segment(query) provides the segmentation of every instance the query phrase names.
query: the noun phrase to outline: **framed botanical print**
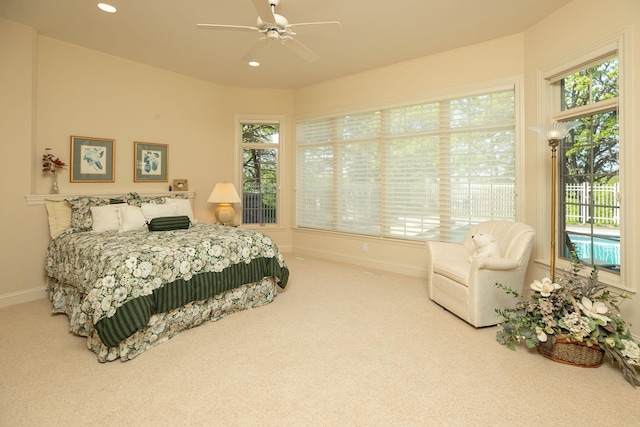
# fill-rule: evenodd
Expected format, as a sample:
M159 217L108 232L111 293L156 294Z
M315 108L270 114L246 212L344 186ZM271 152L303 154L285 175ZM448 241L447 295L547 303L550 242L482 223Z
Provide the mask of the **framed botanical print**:
M168 182L168 145L142 142L134 142L134 182Z
M114 163L115 149L115 140L111 139L75 136L71 136L70 182L115 182L115 167Z

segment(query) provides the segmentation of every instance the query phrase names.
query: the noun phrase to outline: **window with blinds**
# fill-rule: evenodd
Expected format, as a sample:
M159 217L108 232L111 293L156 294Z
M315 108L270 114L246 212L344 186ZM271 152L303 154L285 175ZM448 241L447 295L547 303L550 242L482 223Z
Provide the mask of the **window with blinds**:
M298 227L319 229L381 237L415 240L437 239L447 241L460 241L470 226L491 219L515 219L515 92L512 88L480 94L335 117L300 121L296 123L297 163L296 223Z

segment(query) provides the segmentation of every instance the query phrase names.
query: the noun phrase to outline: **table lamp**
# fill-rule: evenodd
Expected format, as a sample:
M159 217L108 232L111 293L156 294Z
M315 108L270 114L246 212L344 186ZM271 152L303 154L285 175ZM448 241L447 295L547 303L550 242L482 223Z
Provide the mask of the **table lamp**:
M213 203L217 203L218 205L215 211L215 216L218 222L222 223L224 225L231 225L235 217L235 212L231 204L241 202L240 198L233 184L225 182L216 184L208 199L208 202Z

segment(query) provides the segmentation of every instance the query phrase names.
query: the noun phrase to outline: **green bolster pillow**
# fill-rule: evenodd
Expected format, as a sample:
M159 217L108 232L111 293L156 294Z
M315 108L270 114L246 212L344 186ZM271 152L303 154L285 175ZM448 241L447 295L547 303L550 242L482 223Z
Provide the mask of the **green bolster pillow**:
M148 222L147 223L149 231L165 231L181 229L188 229L190 225L189 217L185 215L186 216L179 216L157 217Z

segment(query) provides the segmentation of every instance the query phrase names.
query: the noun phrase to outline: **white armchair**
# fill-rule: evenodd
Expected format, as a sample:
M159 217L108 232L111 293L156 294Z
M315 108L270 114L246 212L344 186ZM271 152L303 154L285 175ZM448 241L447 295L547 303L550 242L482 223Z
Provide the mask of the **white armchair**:
M495 286L498 282L521 292L535 233L532 227L526 224L509 221L488 221L475 226L468 231L462 243L452 243L427 241L428 292L430 299L475 327L491 326L498 323L498 317L494 309L514 305L514 298ZM477 233L488 233L495 237L500 249L501 257L470 258L474 250L472 236Z

